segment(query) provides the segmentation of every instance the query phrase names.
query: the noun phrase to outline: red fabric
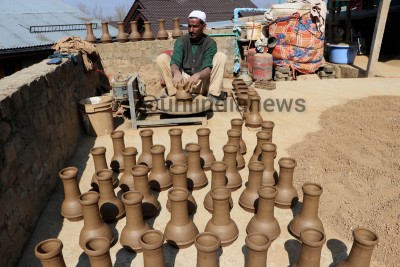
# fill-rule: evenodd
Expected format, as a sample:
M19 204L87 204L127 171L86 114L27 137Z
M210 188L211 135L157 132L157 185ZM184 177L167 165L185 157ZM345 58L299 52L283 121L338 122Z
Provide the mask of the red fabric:
M272 52L275 66L291 67L293 70L297 70L302 73L311 73L316 71L321 65L325 63L323 56L324 42L324 34L320 33L315 25L312 21L309 12L301 17L299 13L295 12L292 16L277 19L269 25L269 34L277 39L277 43Z

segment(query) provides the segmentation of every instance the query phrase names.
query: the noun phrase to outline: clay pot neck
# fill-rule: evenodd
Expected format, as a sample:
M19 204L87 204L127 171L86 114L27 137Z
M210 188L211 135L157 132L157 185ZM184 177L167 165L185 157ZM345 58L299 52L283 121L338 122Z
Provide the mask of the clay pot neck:
M225 187L216 187L211 190L211 196L213 200L213 212L212 219L211 219L214 225L227 225L231 222L230 213L230 208L229 199L231 195L230 190Z
M348 258L346 261L351 266L367 266L369 265L374 247L378 244L379 240L378 236L375 233L368 229L363 227L357 227L353 232L354 241Z
M142 138L142 154L145 153L150 153L151 146L153 145L153 141L152 136L145 136L143 137Z
M218 186L225 186L226 184L226 175L227 165L226 163L221 161L216 161L218 162L213 162L211 165L212 178L211 179L211 188L214 188Z
M308 227L302 229L300 237L302 243L301 247L300 258L296 266L303 267L316 267L320 266L321 250L325 242L325 234L319 230Z
M314 219L318 219L318 212L320 195L321 195L323 190L321 186L319 184L313 183L305 183L302 188L303 188L303 206L300 212L299 217L302 218Z
M256 135L257 137L257 147L259 147L261 151L261 146L261 145L266 142L271 142L270 137L271 137L269 133L266 131L259 131L259 133L258 131Z
M293 182L293 177L294 169L297 164L295 160L292 158L282 158L278 161L279 167L280 165L279 178L279 184L285 186L283 185L287 185L292 186Z
M251 100L250 107L249 106L250 113L258 112L257 113L260 111L260 98L258 97L250 97L250 102Z
M134 182L135 188L136 190L141 192L144 194L145 192L149 192L148 177L148 167L143 165L135 165L132 169L132 174L134 178Z
M273 219L274 217L274 200L277 194L277 189L273 186L262 186L258 191L259 196L258 211L257 209L256 217L261 218L259 219L266 220Z
M205 153L209 153L210 151L211 153L209 140L210 130L206 128L202 128L197 130L198 139L198 143L201 147L201 150Z
M134 230L139 230L144 228L145 224L142 216L141 205L143 198L143 194L137 191L128 191L123 194L121 199L125 206L126 212L126 221L127 221L126 225L129 229Z
M115 193L113 188L112 179L113 172L110 170L103 170L105 169L96 172L96 176L98 180L99 188L101 193L100 196L101 198L106 197L111 197L111 196L115 197Z
M96 147L91 149L91 153L93 158L95 169L95 171L98 171L102 169L108 169L105 155L106 151L106 148L104 147Z
M209 232L204 232L197 235L194 242L197 249L197 267L218 267L218 262L217 251L221 244L221 239L217 234Z
M170 170L172 178L173 186L174 188L178 188L179 187L187 189L187 183L186 179L187 169L187 165L185 164L173 164L172 166L171 164Z
M188 156L188 166L190 166L190 168L197 170L201 170L200 153L201 146L198 144L192 143L190 143L186 145L186 149Z
M79 196L78 200L82 206L84 221L84 227L90 229L96 229L101 227L104 223L101 218L100 215L98 206L98 202L100 197L98 193L93 191L88 191L90 192L85 193L80 196Z
M263 143L261 146L262 154L261 159L262 161L265 165L265 170L268 171L273 172L274 170L274 158L276 150L276 145L272 143Z
M262 179L263 171L265 167L265 164L262 162L256 161L254 161L249 163L249 176L248 185L247 189L251 191L257 191L260 187L262 183Z
M150 151L152 155L153 168L152 169L153 172L158 172L165 171L166 169L164 155L165 151L165 147L162 145L152 145Z
M100 23L102 24L102 32L106 34L110 33L109 32L108 27L108 22L104 22Z
M184 152L183 151L182 146L182 139L181 134L182 136L182 130L178 129L171 129L170 131L171 145L171 149L170 147L171 152L180 153Z
M64 267L66 266L62 256L62 252L63 244L61 240L53 238L54 239L48 239L43 241L36 245L35 249L35 253L36 257L40 259L42 261L42 265L45 267L55 266L60 267Z
M236 145L226 145L223 147L224 155L224 161L228 162L227 171L234 170L232 169L237 170L236 167L236 156L238 148Z
M112 132L110 136L111 136L114 150L115 155L117 153L122 153L122 149L125 147L124 140L124 132L122 131L116 131Z
M171 224L174 225L178 226L182 226L186 225L190 223L190 220L187 209L187 200L189 196L189 191L183 188L174 188L168 191L168 198L171 202Z
M123 158L124 162L124 173L129 173L130 175L131 169L135 164L136 166L136 161L137 149L133 147L127 147L122 149Z
M87 240L84 250L87 255L88 255L90 260L91 266L112 266L111 260L109 252L110 246L109 241L107 238L103 237L94 237Z

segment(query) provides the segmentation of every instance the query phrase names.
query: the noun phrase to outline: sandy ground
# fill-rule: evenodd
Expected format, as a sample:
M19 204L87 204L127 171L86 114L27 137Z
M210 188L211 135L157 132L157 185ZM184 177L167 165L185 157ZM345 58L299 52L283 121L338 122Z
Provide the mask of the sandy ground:
M399 89L400 79L352 79L284 82L278 83L277 89L272 91L259 90L262 100L271 99L275 104L267 112L264 108L261 113L265 120L273 120L276 125L274 131L273 141L277 146L278 158L293 155L299 162L294 176L295 186L301 196L301 182L318 180L324 188L320 206L320 215L324 223L327 243L322 247L321 266L335 266L337 262L347 257L352 245L351 230L358 226L370 227L379 234L380 242L374 252L371 267L392 267L400 258L392 251L397 249L391 238L398 237L399 193L394 174L398 168L398 139L396 135L398 127ZM39 266L39 262L34 255L34 246L44 239L57 237L64 242L63 255L68 266L89 266L88 258L78 245L79 234L84 222L70 222L60 217L60 209L63 198L63 188L61 182L49 200L49 204L43 212L17 266ZM287 232L287 225L300 208L299 205L291 210L275 209L275 215L280 224L282 233L272 244L268 252L268 266L273 267L290 266L298 260L301 244ZM234 205L230 215L239 227L239 237L233 244L220 250L219 262L221 267L244 266L246 251L244 244L246 227L253 214L244 211L238 204L239 197L244 188L244 183L240 189L232 193ZM66 166L75 166L79 168L79 184L81 192L90 190L90 180L95 169L89 151L93 146L105 146L107 150L106 156L109 163L112 156L112 144L110 136L102 136L97 138L83 137L78 145L75 153ZM230 119L239 117L239 113L234 110L230 112L214 112L207 125L211 130L211 146L218 161L223 157L222 147L227 141L226 131L230 128ZM164 253L167 266L196 266L196 250L194 246L179 250L164 244ZM110 253L114 266L143 266L143 255L126 252L118 243L111 248ZM193 193L199 206L193 220L201 233L205 226L211 216L204 208L202 204L204 197L210 188L210 184L206 187ZM165 207L168 193L164 191L159 194L158 199L163 207L158 217L146 221L155 228L163 231L171 216ZM138 130L132 129L129 121L124 122L117 120L118 129L125 131L125 146L136 146L141 152L141 144ZM243 135L249 151L245 156L247 163L256 144L256 131L244 128ZM169 152L168 127L158 127L154 129L154 143L162 143ZM183 144L197 141L196 131L201 125L183 125ZM294 101L290 111L284 110L279 111L278 103L284 99ZM120 233L125 224L125 217L115 224L110 225L116 233ZM295 104L300 98L306 109L302 112L294 110L301 107ZM247 167L240 171L245 183L248 173ZM363 98L380 95L390 96L379 98ZM208 170L207 175L210 181L211 174ZM276 159L275 168L279 170ZM351 144L346 146L345 140ZM357 182L352 183L349 178ZM328 175L323 174L329 170Z

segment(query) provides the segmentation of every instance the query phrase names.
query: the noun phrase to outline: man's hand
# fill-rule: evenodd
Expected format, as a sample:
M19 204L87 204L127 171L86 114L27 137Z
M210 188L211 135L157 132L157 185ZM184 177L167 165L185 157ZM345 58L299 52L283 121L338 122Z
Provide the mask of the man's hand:
M199 73L196 73L194 74L187 79L185 83L186 86L184 87L189 88L190 91L193 86L194 85L199 81L201 77Z
M174 75L174 76L172 80L174 87L177 87L179 83L180 84L182 81L182 74L180 72L176 72Z

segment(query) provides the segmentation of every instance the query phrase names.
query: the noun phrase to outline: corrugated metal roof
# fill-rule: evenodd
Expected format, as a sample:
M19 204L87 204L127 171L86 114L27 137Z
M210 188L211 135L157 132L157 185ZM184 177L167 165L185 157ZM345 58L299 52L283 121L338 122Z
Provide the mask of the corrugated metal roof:
M48 32L33 32L30 30L32 26L43 26L83 24L91 19L79 10L59 0L37 0L33 1L19 0L0 0L0 15L1 19L0 26L0 51L5 50L50 45L56 42L60 39L66 36L77 36L84 39L86 35L86 30L83 26L83 30L60 30ZM91 20L97 24L97 29L93 30L95 36L99 39L102 33L100 21ZM117 34L117 29L109 25L109 32L114 38Z

